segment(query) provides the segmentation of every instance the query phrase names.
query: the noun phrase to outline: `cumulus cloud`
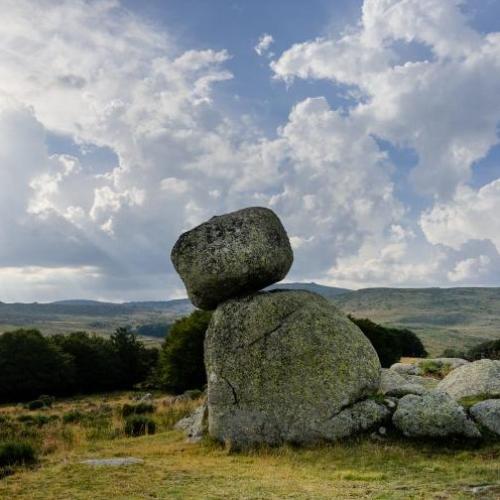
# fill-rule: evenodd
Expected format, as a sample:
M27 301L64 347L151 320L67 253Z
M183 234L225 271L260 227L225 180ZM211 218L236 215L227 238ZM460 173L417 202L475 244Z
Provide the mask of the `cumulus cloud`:
M443 244L458 250L466 241L473 239L487 239L494 243L498 252L500 252L500 222L497 215L500 209L500 178L476 190L466 187L461 188L450 202L435 205L432 209L423 213L421 217L421 226L428 240L434 244Z
M490 263L490 258L484 255L481 255L476 258L469 258L458 262L453 270L448 273L448 278L453 282L463 282L471 278L478 278L486 272Z
M215 214L251 205L264 205L276 210L286 225L297 255L290 279L312 279L352 286L468 282L497 264L496 249L486 244L469 246L470 239L496 238L494 220L483 232L476 228L471 206L484 214L488 203L476 201L479 195L493 205L496 191L463 190L472 165L496 140L493 124L498 118L497 84L498 38L494 35L480 35L469 29L455 2L445 1L438 10L431 0L422 3L365 0L361 28L348 29L340 40L319 39L293 46L271 65L279 79L322 78L348 85L355 104L348 110L332 108L324 97L312 97L295 104L286 120L271 139L252 124L227 112L230 100L220 89L233 75L227 70L228 50L180 50L166 31L158 29L114 1L6 1L0 41L0 207L5 215L0 222L0 265L1 299L56 299L72 295L111 299L163 298L182 295L182 287L169 262L169 251L179 233ZM416 148L420 159L413 175L421 189L433 192L437 201L418 222L398 196L393 177L397 168L379 145L379 138ZM426 43L432 50L432 59L412 62L401 61L394 41ZM86 151L101 147L114 153L113 160L97 169L83 159ZM64 137L80 150L47 151L52 133ZM268 55L273 37L264 34L254 50ZM459 235L449 229L462 218ZM462 107L455 105L458 97L470 100Z
M496 128L500 118L500 102L498 98L498 89L500 85L500 33L480 34L469 28L457 0L365 0L360 25L336 39L322 38L294 45L271 64L276 77L289 81L298 78L326 79L336 83L355 87L362 97L351 112L352 117L365 124L367 131L398 145L415 148L420 160L412 173L412 180L419 191L441 198L450 198L457 188L469 180L473 163L484 156L498 140ZM431 56L422 60L409 60L403 57L398 47L411 43L420 45L423 53L429 48Z
M499 228L494 216L499 199L498 180L478 190L467 187L473 167L498 141L497 126L500 121L500 102L497 97L500 86L500 33L479 34L469 26L458 0L365 0L359 25L346 29L340 37L315 39L293 45L271 64L275 77L291 84L297 78L326 80L347 90L354 100L346 116L365 135L374 135L397 147L414 148L419 160L410 175L410 183L422 194L431 195L436 204L423 212L415 226L411 244L402 236L398 242L391 242L390 232L378 232L363 239L356 252L345 258L341 254L330 271L330 280L350 285L405 284L424 284L484 280L486 266L498 261L497 257L475 256L459 257L471 240L491 240L499 251ZM407 46L413 49L413 59L408 56Z
M262 34L259 38L258 42L255 46L254 49L256 53L260 56L264 56L267 52L268 57L271 57L275 54L271 53L268 53L269 51L270 46L274 43L274 39L272 35L268 34Z

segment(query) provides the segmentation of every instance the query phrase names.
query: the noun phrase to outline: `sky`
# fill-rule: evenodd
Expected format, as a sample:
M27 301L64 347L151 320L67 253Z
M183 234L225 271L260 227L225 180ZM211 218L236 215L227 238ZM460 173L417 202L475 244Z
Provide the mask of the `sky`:
M179 234L216 215L250 206L265 206L274 210L285 224L296 258L286 281L309 281L355 289L378 286L405 287L500 286L500 0L154 0L0 0L0 214L0 301L42 302L73 298L116 301L172 299L185 296L185 290L170 261L170 251Z

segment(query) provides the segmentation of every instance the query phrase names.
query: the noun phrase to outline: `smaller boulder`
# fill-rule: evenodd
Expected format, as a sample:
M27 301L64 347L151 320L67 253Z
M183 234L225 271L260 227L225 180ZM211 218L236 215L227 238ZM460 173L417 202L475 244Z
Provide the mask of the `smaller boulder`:
M490 399L478 403L470 408L470 413L474 420L489 431L499 437L500 437L500 399Z
M436 388L436 387L439 382L440 381L432 377L427 377L416 375L401 375L408 383L420 385L429 390Z
M440 382L436 388L447 393L457 400L467 397L484 397L495 398L500 397L500 361L496 360L483 359L462 366L453 371Z
M206 402L190 414L177 422L174 427L175 429L184 431L187 437L187 441L193 443L200 442L207 430L207 426L208 408Z
M132 457L115 457L117 458L97 459L90 459L82 461L79 463L95 467L119 467L131 465L141 464L145 463L143 459Z
M153 396L151 393L147 393L143 395L138 399L139 403L151 403L153 400Z
M384 395L387 396L401 397L407 394L415 394L420 395L428 391L423 385L414 383L408 382L406 378L402 376L394 370L386 369L381 369L381 379L379 388L379 392Z
M395 364L391 365L390 370L392 370L396 372L401 375L420 375L420 372L418 366L414 364L402 363L393 363Z
M393 423L406 437L443 437L460 435L470 438L479 438L481 435L475 424L468 418L463 408L447 394L439 391L432 391L421 396L413 395L407 395L400 399L396 410L393 416Z

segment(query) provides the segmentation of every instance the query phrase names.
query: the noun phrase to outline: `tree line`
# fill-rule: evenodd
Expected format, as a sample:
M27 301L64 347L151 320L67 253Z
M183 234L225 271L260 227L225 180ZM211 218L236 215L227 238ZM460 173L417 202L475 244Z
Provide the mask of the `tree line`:
M197 310L188 316L178 320L165 331L166 338L160 349L146 347L129 328L119 328L108 338L81 332L45 337L37 330L18 330L0 335L0 402L20 401L27 400L46 394L58 396L102 392L132 388L140 384L174 393L180 393L190 389L202 389L207 382L203 358L203 346L206 331L211 318L211 312ZM426 357L427 353L418 336L410 330L384 327L367 319L349 317L360 328L374 346L383 367L388 367L403 356ZM479 359L483 356L498 360L500 349L500 341L491 341L475 347L466 353L447 352L469 359Z
M156 368L158 357L158 349L147 349L128 328L118 328L108 339L83 332L45 337L36 329L21 329L0 335L0 402L21 401L32 399L44 394L63 396L132 388L136 384L146 379Z

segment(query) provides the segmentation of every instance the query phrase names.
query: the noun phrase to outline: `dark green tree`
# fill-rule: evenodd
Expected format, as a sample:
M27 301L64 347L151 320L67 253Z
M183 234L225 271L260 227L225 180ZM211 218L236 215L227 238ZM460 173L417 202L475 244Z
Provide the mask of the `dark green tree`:
M500 339L496 339L498 340L493 340L484 342L473 347L466 352L465 356L467 360L473 361L485 358L487 359L500 360Z
M74 375L71 386L71 393L87 393L114 390L119 385L120 381L119 375L118 357L114 346L110 340L96 335L90 335L86 332L74 332L67 335L57 335L51 338L51 341L63 352L70 356L73 361L74 367Z
M0 336L0 401L20 401L34 398L42 394L63 394L67 392L74 377L74 367L71 357L64 353L37 330L33 329L29 330L20 329L15 331L7 332Z
M410 330L406 329L401 329L391 328L390 330L396 334L398 341L400 345L402 356L415 357L426 357L428 354L421 340L415 333Z
M189 316L176 321L170 330L160 352L159 367L159 379L162 387L177 394L189 389L202 389L206 382L206 375L204 363L204 354L203 347L205 335L212 313L208 311L202 311L196 310Z
M137 340L137 336L128 328L120 327L115 330L111 337L111 342L116 353L119 378L118 388L129 388L145 379L151 370L149 363L150 357L143 343Z
M421 357L427 356L425 349L419 338L412 331L405 329L387 328L381 325L375 323L368 319L359 319L349 315L349 319L356 324L370 341L378 354L382 367L390 367L393 363L398 362L402 356Z

